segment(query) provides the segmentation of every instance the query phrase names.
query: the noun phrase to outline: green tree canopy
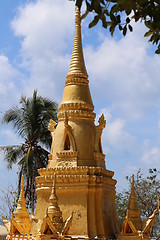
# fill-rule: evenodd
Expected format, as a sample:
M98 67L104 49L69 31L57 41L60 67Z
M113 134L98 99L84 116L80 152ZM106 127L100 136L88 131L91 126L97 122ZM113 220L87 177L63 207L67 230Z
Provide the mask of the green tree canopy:
M82 17L82 18L86 17L89 12L94 12L94 16L92 20L89 25L90 28L96 25L100 21L102 22L102 26L107 29L108 27L112 36L117 26L122 33L125 37L127 30L133 31L132 23L133 21L137 22L139 21L143 22L148 29L144 36L149 37L149 41L157 45L156 53L159 54L160 52L160 0L84 0L73 0L80 9L84 1L85 7L85 12Z
M41 168L46 167L48 163L48 159L49 149L51 145L51 138L50 133L48 130L48 126L50 119L57 121L57 103L51 100L42 97L37 95L37 91L34 91L32 98L27 98L22 96L18 106L16 106L10 109L4 114L3 121L5 123L11 123L17 134L24 141L22 144L15 146L8 146L0 148L4 151L6 161L8 164L8 168L12 168L12 164L18 163L19 169L19 176L18 193L20 193L21 179L23 173L25 180L25 196L29 203L30 207L34 210L36 196L35 195L35 186L36 188L35 178L38 174L38 169Z

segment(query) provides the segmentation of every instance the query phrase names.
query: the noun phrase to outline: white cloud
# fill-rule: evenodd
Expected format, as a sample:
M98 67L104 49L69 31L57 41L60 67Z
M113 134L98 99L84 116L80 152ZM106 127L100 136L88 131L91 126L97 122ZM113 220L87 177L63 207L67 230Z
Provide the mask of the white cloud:
M134 146L136 141L135 137L130 134L126 129L126 123L124 119L119 119L121 118L115 119L113 119L113 117L109 109L103 109L99 112L101 113L97 115L97 120L102 113L103 113L105 117L106 121L106 126L102 134L102 143L104 147L104 153L108 155L109 154L117 153L121 152L121 155L125 155L129 152L130 152L133 147Z
M115 150L122 149L130 149L132 148L134 143L135 143L135 139L130 133L126 131L125 126L126 128L126 123L124 119L122 119L118 118L120 119L110 120L108 123L108 124L104 130L103 136L103 140L107 142L107 143L110 147L114 147Z
M1 98L0 105L0 112L2 112L9 107L12 107L9 105L16 103L17 99L19 99L20 95L18 86L23 78L23 75L18 72L15 67L13 67L9 61L8 57L4 56L5 55L0 55L0 100Z
M17 37L22 37L22 53L24 53L26 58L30 57L34 59L40 57L45 57L52 58L54 54L58 54L64 52L65 49L68 48L68 42L73 35L74 21L74 14L70 14L74 11L74 4L67 1L61 0L37 0L39 1L29 3L19 8L18 14L12 22L12 26L15 33Z
M149 44L145 38L143 38L143 34L144 30L142 25L136 24L137 31L127 34L127 36L118 40L104 36L101 44L96 47L86 46L87 62L90 78L90 83L94 82L93 92L97 102L110 103L114 109L120 110L124 117L135 119L138 119L144 116L149 111L159 108L158 103L160 100L160 83L159 79L160 71L160 65L159 56L155 55L148 55L147 51L149 46ZM139 33L141 29L141 37Z
M154 164L154 166L158 164L159 166L160 158L160 148L159 148L155 146L153 147L147 151L145 152L144 153L142 159L143 162L149 166L153 166Z
M73 2L61 0L38 0L38 1L27 4L19 8L18 14L15 18L12 23L12 27L16 36L21 37L21 45L22 67L24 67L30 72L30 76L24 88L25 94L29 95L36 87L41 95L44 95L60 101L62 95L62 91L66 75L69 68L69 64L70 58L68 55L68 53L72 47L74 32L74 6Z

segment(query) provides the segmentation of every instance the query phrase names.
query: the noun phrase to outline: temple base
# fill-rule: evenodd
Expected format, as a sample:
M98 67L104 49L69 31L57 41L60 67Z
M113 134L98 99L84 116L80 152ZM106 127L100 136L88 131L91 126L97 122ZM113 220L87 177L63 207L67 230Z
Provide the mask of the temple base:
M37 179L37 203L35 215L35 219L38 219L38 223L33 222L31 232L33 234L37 234L40 225L45 215L46 210L49 205L49 201L48 200L50 195L53 182L53 176L56 172L56 192L58 199L58 204L63 214L63 219L67 219L73 210L73 218L72 223L68 232L67 231L67 236L78 239L74 236L89 238L93 238L97 237L100 239L114 239L119 232L119 224L116 212L115 203L115 186L116 182L113 178L113 172L96 167L78 167L76 168L72 168L40 169L39 171L40 175Z

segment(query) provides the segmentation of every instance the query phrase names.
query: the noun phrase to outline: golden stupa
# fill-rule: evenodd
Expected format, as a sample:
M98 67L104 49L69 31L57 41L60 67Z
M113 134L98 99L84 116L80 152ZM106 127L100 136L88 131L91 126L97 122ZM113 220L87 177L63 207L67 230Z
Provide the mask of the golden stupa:
M133 181L131 194L126 218L122 226L122 230L120 234L120 224L117 215L115 205L115 188L116 182L113 178L114 173L106 169L105 162L105 156L102 149L101 138L102 132L106 124L103 114L99 119L99 123L97 127L94 122L96 116L89 88L89 83L83 55L81 35L81 28L80 11L76 7L75 20L75 33L73 49L69 71L66 78L62 101L59 107L58 120L58 124L55 129L55 123L51 119L48 128L51 133L52 139L51 153L49 155L49 162L47 168L39 169L39 175L36 179L37 184L36 188L37 202L35 214L30 217L25 207L25 200L23 190L23 184L17 208L10 221L3 217L5 225L9 232L8 239L15 239L15 234L17 239L25 238L34 239L89 239L93 238L104 239L132 239L133 234L132 227L136 233L134 237L139 236L136 229L140 230L141 226L140 214L134 189L134 181Z
M114 173L105 169L105 156L102 151L101 138L102 132L106 122L103 115L99 118L99 125L96 127L94 121L96 116L94 112L94 108L90 92L88 77L85 65L83 54L81 36L81 27L80 12L77 7L75 15L75 33L72 56L69 71L66 78L62 101L59 107L58 120L58 124L56 128L54 123L51 119L49 126L52 137L52 144L51 153L49 156L49 163L47 168L38 170L40 175L37 179L37 204L34 218L38 219L38 223L33 222L31 229L31 234L36 234L46 213L46 209L49 205L49 199L51 192L53 176L56 172L56 191L58 198L58 203L63 215L64 219L67 219L73 210L73 217L71 226L67 233L69 236L76 237L91 238L95 237L104 238L113 238L119 231L119 224L115 207L115 187L116 181L112 179Z

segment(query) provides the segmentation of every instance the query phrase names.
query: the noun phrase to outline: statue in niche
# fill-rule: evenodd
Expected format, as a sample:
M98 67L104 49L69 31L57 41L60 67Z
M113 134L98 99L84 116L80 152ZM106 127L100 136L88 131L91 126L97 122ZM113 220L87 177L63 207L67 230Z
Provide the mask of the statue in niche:
M48 130L50 131L52 139L51 152L51 156L53 152L53 145L55 133L55 129L56 123L51 119L50 118L50 122L48 126Z

